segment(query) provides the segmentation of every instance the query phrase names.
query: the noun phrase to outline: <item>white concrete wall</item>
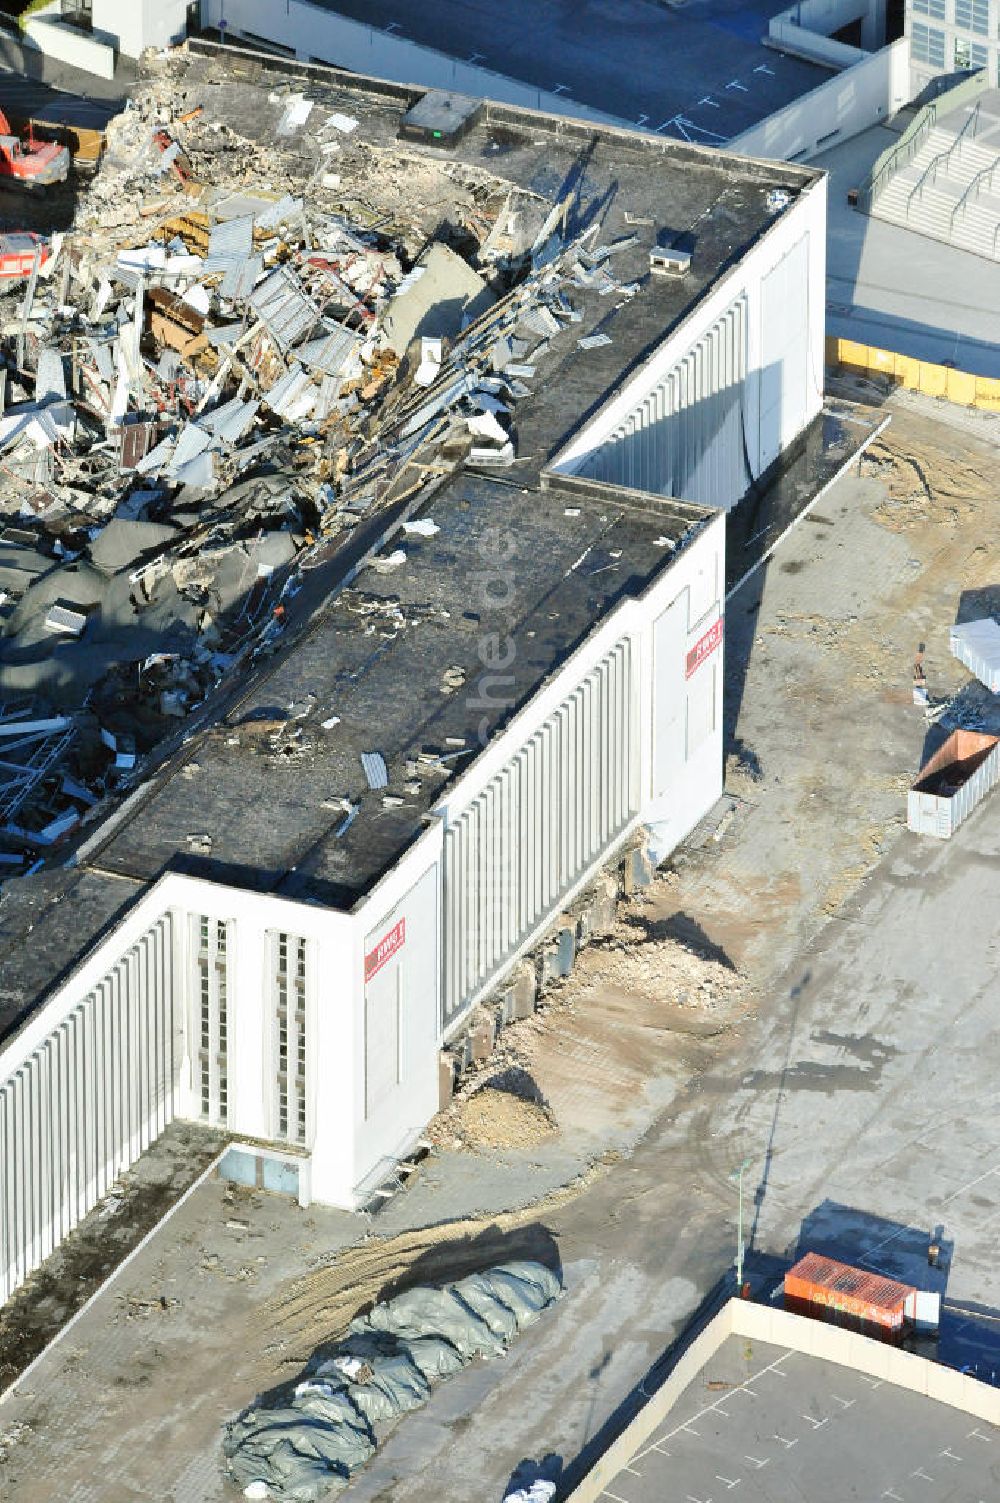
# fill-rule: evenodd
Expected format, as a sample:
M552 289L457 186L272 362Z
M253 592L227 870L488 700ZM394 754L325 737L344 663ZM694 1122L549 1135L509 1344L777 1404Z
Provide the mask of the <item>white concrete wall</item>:
M778 158L786 160L805 160L882 122L909 103L911 96L908 43L902 38L865 58L728 142L725 150L762 158Z
M437 1109L441 955L441 902L440 885L442 830L434 825L352 918L356 941L352 959L354 1034L349 1057L352 1061L350 1129L352 1140L351 1183L336 1196L336 1203L351 1203L357 1187L386 1172L410 1150ZM399 987L400 1018L399 1069L396 1085L376 1103L366 1102L367 1004L369 991L390 982ZM401 923L406 928L391 956L366 980L366 959ZM317 1142L317 1173L321 1150L325 1157L328 1145Z
M886 0L798 0L794 5L770 19L767 41L778 49L838 69L849 67L863 58L865 51L874 51L885 42ZM858 20L862 21L860 49L833 39L833 33Z
M318 60L366 76L429 88L441 88L567 116L620 124L629 122L578 103L564 95L547 92L476 65L457 60L435 50L343 16L302 0L202 0L202 24L216 28L224 18L229 38L263 39L292 50L298 58Z
M105 40L90 36L73 27L63 24L59 21L46 19L46 13L26 22L24 33L26 41L48 56L105 79L114 78L115 60L114 49Z
M821 408L823 391L825 312L826 178L806 187L729 273L719 279L700 303L594 417L580 427L552 462L554 470L576 474L589 456L601 444L740 295L745 294L749 303L746 397L748 447L752 475L760 474L762 457L757 448L760 374L764 358L764 332L761 325L761 282L805 235L809 236L808 287L808 374L803 426L807 425Z
M93 0L93 30L115 39L120 53L137 59L145 48L162 48L182 40L186 33L187 11L187 0Z
M644 824L655 827L657 853L661 859L684 839L723 793L723 696L725 561L725 515L720 512L685 550L664 579L655 582L650 591L643 634L643 723L650 728L642 739L648 765L644 767L644 803L640 818ZM688 745L688 727L703 693L713 701L713 725L710 735L696 746ZM676 602L678 631L668 633L669 658L658 648L655 625ZM660 765L669 770L666 786L658 787L654 769L663 753L667 753ZM675 715L665 723L663 700L679 696ZM657 745L660 737L672 743L668 748ZM697 666L692 658L701 643Z

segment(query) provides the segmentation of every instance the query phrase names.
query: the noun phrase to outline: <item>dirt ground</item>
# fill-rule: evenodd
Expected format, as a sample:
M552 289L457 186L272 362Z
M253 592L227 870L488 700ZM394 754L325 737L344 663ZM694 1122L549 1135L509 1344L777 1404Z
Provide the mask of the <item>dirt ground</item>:
M904 834L905 790L941 728L912 703L913 656L923 642L931 697L959 716L972 700L966 672L948 654L948 628L1000 582L995 488L1000 420L975 426L935 403L892 402L893 422L869 460L829 491L768 566L728 603L726 657L727 797L653 888L629 905L609 940L589 946L538 1014L504 1033L499 1052L433 1127L436 1153L376 1222L250 1196L234 1215L219 1186L205 1186L0 1412L0 1494L22 1503L120 1503L150 1496L178 1503L223 1503L217 1435L235 1408L281 1377L372 1300L423 1278L444 1278L505 1256L536 1255L562 1264L568 1296L504 1362L465 1372L402 1426L351 1487L351 1501L458 1497L472 1474L480 1498L495 1499L521 1457L556 1450L568 1464L637 1382L732 1260L735 1163L753 1157L756 1245L781 1253L818 1206L856 1206L899 1221L934 1215L954 1226L973 1181L955 1286L966 1299L991 1302L990 1259L975 1240L997 1217L983 1152L1000 1155L978 1096L983 1050L991 1049L989 986L979 973L962 979L954 1020L941 1001L958 985L914 904L947 901L956 933L975 900L940 874L962 856L954 842L941 853ZM974 895L991 876L989 805L962 878ZM951 967L979 955L983 915L970 914Z

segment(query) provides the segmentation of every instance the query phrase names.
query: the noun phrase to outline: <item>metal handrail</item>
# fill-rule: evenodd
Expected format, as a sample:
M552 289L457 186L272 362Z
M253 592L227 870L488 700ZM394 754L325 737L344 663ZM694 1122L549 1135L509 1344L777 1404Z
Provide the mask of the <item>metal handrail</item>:
M933 103L926 107L927 113L915 127L911 135L904 137L877 171L859 191L859 204L863 196L868 209L873 205L885 181L908 164L920 147L934 125L936 118L936 107Z
M978 97L990 86L987 70L980 70L954 87L944 89L935 100L928 102L905 130L896 146L874 165L867 178L858 189L858 208L870 212L886 178L908 164L935 123L941 110L948 114L966 101Z
M964 214L968 206L967 201L971 196L976 199L983 190L982 179L986 178L990 180L990 187L994 175L1000 167L1000 157L978 172L967 186L964 192L953 208L949 224L949 234L953 231L955 218L960 209Z
M970 126L977 127L980 108L978 101L968 119L949 146L934 157L908 195L906 206L906 218L909 222L910 208L914 196L921 196L925 187L934 182L939 166L950 159L955 152L959 149ZM974 127L971 138L975 136L976 131Z

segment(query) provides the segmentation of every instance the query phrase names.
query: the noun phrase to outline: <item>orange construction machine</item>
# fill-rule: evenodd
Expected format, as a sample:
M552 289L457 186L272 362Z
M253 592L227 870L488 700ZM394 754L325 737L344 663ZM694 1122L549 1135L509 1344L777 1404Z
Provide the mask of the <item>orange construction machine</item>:
M10 123L0 109L0 186L5 182L29 189L38 190L65 181L69 175L70 155L68 148L55 142L36 141L30 131L24 139L12 132Z

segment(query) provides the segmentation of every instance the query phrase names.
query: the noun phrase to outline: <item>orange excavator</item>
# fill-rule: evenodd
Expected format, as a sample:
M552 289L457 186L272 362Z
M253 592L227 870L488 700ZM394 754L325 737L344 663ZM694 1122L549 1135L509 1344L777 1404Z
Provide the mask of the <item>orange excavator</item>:
M36 141L30 131L26 139L14 134L5 114L0 109L0 186L7 185L21 187L32 190L41 190L66 180L69 174L70 156L68 148L56 142Z

